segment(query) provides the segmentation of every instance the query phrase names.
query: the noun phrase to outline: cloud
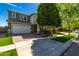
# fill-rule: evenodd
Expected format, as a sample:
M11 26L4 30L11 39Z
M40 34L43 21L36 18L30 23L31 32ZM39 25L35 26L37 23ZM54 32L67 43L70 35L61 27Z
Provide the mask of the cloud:
M14 4L10 3L5 3L7 4L14 7L21 8L23 7L20 7Z

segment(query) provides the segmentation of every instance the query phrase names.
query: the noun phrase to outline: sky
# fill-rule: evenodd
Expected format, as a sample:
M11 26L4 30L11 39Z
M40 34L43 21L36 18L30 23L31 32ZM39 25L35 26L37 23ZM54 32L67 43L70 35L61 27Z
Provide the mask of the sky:
M35 3L0 3L0 26L6 26L7 25L8 13L7 14L8 10L10 10L21 13L28 15L33 14L31 13L36 13L37 12L37 8L39 4Z

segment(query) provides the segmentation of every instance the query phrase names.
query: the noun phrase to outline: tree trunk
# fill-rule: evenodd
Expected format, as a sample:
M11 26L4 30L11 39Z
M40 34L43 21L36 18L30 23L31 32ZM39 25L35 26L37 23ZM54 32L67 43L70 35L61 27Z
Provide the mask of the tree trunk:
M67 19L68 29L68 34L70 37L70 31L71 27L70 29L70 24L68 20Z
M79 28L78 30L78 39L79 37Z
M40 25L39 27L40 29L41 34L43 30L43 26Z
M50 26L49 27L51 35L51 37L53 37L53 33L52 30L53 32L52 28L54 27Z
M55 25L53 28L53 33L57 33L57 27Z

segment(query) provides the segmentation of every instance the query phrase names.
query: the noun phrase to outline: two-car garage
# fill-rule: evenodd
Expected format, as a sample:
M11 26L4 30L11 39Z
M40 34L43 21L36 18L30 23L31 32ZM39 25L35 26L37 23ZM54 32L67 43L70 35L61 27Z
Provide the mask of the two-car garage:
M31 26L29 25L24 26L22 25L18 26L17 24L17 26L13 25L11 29L13 34L18 34L27 33L31 33Z

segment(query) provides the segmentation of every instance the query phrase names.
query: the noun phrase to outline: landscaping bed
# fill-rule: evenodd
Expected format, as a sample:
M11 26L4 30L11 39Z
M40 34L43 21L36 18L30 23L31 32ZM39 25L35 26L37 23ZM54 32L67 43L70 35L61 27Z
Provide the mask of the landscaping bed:
M5 52L1 52L0 55L1 56L17 56L17 54L16 49L12 49L14 50L10 50Z
M7 36L9 37L0 38L0 46L4 46L8 45L13 44L12 39L12 37L11 36Z
M72 38L76 37L75 36L74 34L70 34L70 36L68 35L66 35L59 37L51 39L54 40L64 43L71 39Z

